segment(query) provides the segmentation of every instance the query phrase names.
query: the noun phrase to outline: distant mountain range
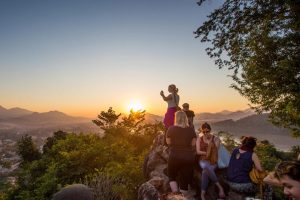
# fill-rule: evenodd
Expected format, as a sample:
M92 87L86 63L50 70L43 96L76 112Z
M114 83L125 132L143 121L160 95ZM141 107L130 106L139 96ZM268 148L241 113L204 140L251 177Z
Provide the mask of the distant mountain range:
M253 115L256 113L254 111L250 109L246 109L241 111L242 110L231 112L233 111L224 110L220 112L212 113L207 112L199 113L195 113L195 116L194 121L195 125L198 125L204 122L209 122L211 123L226 120L230 119L235 121L248 116ZM155 121L161 121L163 120L163 116L156 115L147 113L145 117L146 119L146 121L154 122Z
M4 107L0 106L0 119L5 119L19 117L31 114L32 113L34 112L24 109L20 108L16 108L6 109Z
M73 132L98 132L99 128L90 121L92 120L87 118L81 117L74 117L70 116L58 111L53 111L41 113L35 112L20 108L5 109L4 107L0 106L0 138L10 137L8 136L16 137L16 135L28 134L37 136L41 137L44 136L46 137L52 134L54 131L61 130Z
M209 113L207 112L196 114L195 119L195 121L203 122L204 121L209 122L213 122L227 120L229 119L236 120L252 115L256 114L255 113L252 109L247 109L245 110L241 110L232 112L227 110L224 110L220 112L214 113Z
M252 109L247 109L233 112L226 110L220 112L214 113L207 113L209 112L195 114L194 124L196 130L205 122L210 123L214 132L224 131L234 135L234 137L238 139L241 136L246 135L250 135L255 137L261 140L268 140L279 148L284 150L288 150L291 146L296 145L300 145L300 139L292 138L288 130L283 128L276 127L272 123L268 121L268 114L262 114L258 115ZM153 117L158 121L164 118L156 115L150 115L148 120Z
M214 131L224 131L233 134L237 139L241 136L253 136L261 140L267 140L274 144L279 148L284 150L288 150L291 146L296 145L300 145L300 138L296 139L297 138L292 138L288 130L283 128L276 127L272 123L268 121L268 114L261 114L259 115L255 114L235 121L231 119L212 123L212 128L213 126Z
M58 111L53 111L41 113L34 112L21 108L17 108L7 109L1 106L0 107L0 139L2 138L8 137L13 134L18 135L26 133L40 137L46 137L52 134L54 131L61 130L72 132L101 132L100 128L93 124L90 119L82 117L76 117L70 116ZM254 111L249 109L245 110L232 112L227 110L215 113L197 113L194 120L195 128L198 129L201 124L205 122L212 124L212 127L215 132L220 131L225 131L230 133L237 137L244 135L251 135L256 137L261 140L267 139L273 143L278 147L282 149L288 149L292 145L300 145L300 140L298 139L292 138L286 129L276 127L269 122L268 121L268 114L257 115ZM145 123L153 123L164 120L162 116L146 113L145 118Z

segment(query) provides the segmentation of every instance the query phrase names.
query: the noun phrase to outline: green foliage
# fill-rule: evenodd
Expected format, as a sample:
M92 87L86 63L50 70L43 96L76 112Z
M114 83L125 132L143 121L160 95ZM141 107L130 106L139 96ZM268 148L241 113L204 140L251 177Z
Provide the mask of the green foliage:
M8 168L7 169L11 168L12 164L11 161L5 160L4 160L0 158L0 166L4 168Z
M20 139L17 143L17 152L21 159L22 164L26 164L27 162L31 162L40 158L41 156L41 155L36 145L33 143L32 138L31 136L25 135L26 136L22 136L21 141Z
M115 126L116 121L117 121L121 114L119 114L117 115L114 110L110 107L107 112L103 111L98 115L98 119L94 120L91 121L98 126L103 130L105 131Z
M67 133L63 131L56 131L58 132L54 132L53 137L48 137L45 144L43 146L43 152L44 154L49 152L54 144L56 144L58 140L66 139L67 135Z
M235 82L232 87L237 90L250 101L255 109L259 112L270 111L270 118L274 124L289 128L295 136L300 136L300 46L300 5L298 1L290 0L267 0L263 1L253 0L246 1L242 0L226 0L221 7L215 10L208 16L208 20L195 32L196 36L201 38L201 42L210 42L212 45L206 49L209 56L214 59L216 64L221 68L225 67L234 71L232 77ZM198 5L200 5L206 0L200 0Z
M292 155L293 159L295 159L295 161L298 157L299 155L300 157L300 146L298 145L296 146L292 146L290 151Z
M261 161L262 165L264 169L269 171L273 171L276 164L280 162L281 160L279 152L274 146L274 145L270 143L267 141L261 141L257 146L255 149L255 151Z
M238 144L235 140L233 135L229 133L221 131L219 132L218 133L218 137L220 137L222 141L222 142L226 148L229 152L232 152L235 147L236 149L236 147Z
M143 111L136 111L130 110L130 112L128 116L123 117L121 122L118 125L126 129L128 132L137 133L143 129L143 126L141 124L145 119L145 110Z
M120 196L117 188L122 186L125 182L118 178L114 178L102 172L98 171L96 173L85 177L82 183L88 186L94 190L95 198L97 200L103 200L101 199L110 200L119 200Z
M89 185L94 189L104 191L104 195L112 197L103 199L136 199L136 192L139 185L145 181L142 172L142 167L145 155L149 149L156 134L161 128L161 124L141 124L144 120L144 112L135 113L131 112L129 116L122 118L126 121L120 121L118 126L113 123L105 126L105 134L103 138L95 134L83 134L66 133L61 131L55 132L53 136L48 138L43 147L43 154L37 159L27 162L22 165L18 174L17 185L6 193L6 199L20 199L47 200L52 198L53 194L66 185L76 183L85 183ZM24 141L20 149L20 154L27 155L28 150L24 146ZM35 147L31 139L27 137L23 140L32 147ZM104 188L98 185L101 183L112 186L108 188ZM114 113L112 109L108 112ZM26 150L23 153L22 149Z

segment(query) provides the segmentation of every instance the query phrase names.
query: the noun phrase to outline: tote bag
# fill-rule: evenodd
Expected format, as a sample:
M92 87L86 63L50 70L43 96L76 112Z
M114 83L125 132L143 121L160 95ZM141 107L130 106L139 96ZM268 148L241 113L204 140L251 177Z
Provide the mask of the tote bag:
M225 148L223 144L220 144L218 152L218 168L224 168L228 167L230 160L230 154L226 148Z

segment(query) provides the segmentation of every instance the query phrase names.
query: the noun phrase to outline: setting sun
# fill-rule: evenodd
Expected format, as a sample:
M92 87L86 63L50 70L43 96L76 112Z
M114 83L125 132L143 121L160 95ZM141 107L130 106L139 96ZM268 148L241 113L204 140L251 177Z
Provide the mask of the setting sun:
M131 109L132 110L136 112L136 111L140 111L145 110L144 106L139 102L141 101L135 100L131 100L127 108L128 113Z

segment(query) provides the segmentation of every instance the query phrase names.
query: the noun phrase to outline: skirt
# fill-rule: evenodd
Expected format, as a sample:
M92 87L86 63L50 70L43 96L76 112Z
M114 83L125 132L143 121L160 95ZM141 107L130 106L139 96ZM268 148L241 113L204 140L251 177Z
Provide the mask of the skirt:
M175 117L175 112L177 111L176 107L170 107L172 108L168 108L163 121L164 124L166 129L167 129L171 126L174 125Z

